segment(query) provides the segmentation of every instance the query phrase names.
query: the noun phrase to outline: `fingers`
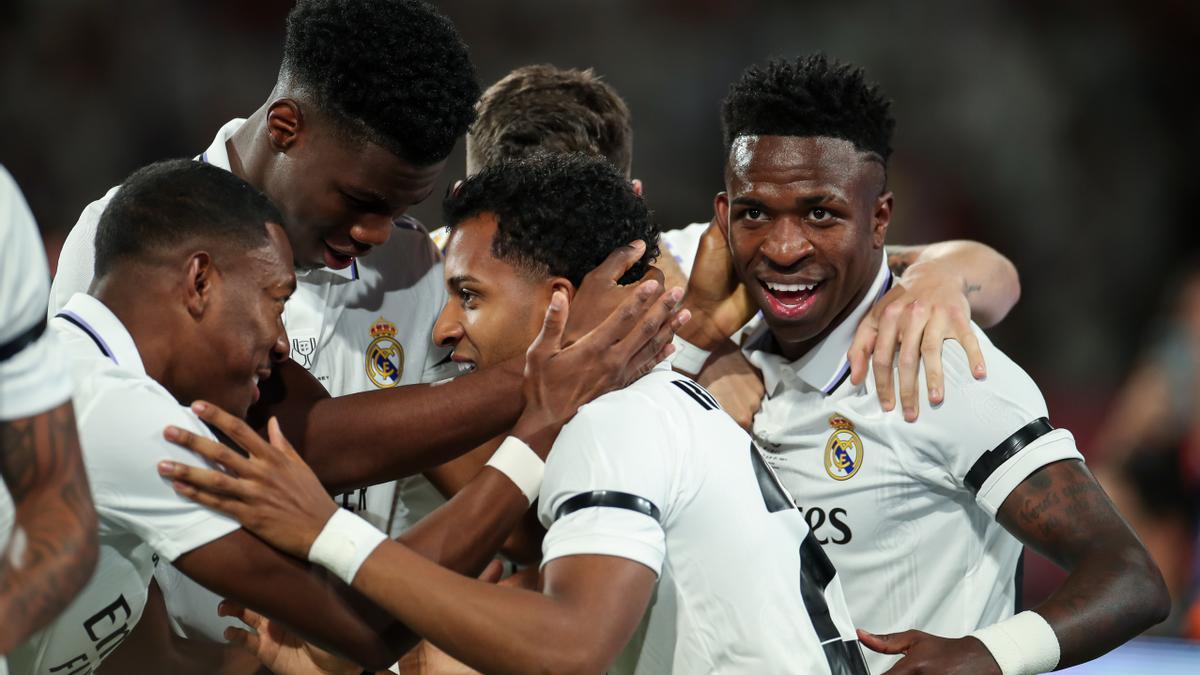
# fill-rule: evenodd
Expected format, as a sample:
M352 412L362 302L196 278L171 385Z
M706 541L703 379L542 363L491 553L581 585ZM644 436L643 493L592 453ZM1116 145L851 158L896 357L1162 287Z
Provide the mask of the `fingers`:
M589 278L596 277L605 281L610 285L615 285L618 281L645 253L646 243L640 240L636 240L621 247L612 253L598 266L585 276L585 284Z
M961 313L957 313L954 319L955 325L955 333L957 341L961 344L966 353L972 374L977 380L985 378L987 374L986 367L978 339L971 327L969 321Z
M944 399L944 382L942 362L942 349L946 334L946 322L942 314L938 313L931 318L921 338L921 359L924 365L926 385L930 405L940 405Z
M269 443L290 459L295 460L302 461L298 454L284 435L279 424L277 417L273 416L268 420L267 430Z
M897 302L891 302L882 311L871 360L877 388L877 393L884 411L892 411L895 407L895 392L893 384L893 368L894 356L897 350L898 331L904 304Z
M560 348L562 336L566 323L568 311L566 297L561 291L555 291L548 306L541 331L531 344L527 352L527 367L536 368Z
M857 633L861 643L873 651L884 654L901 654L907 652L921 632L912 630L891 634L874 634L858 628Z
M858 386L864 381L869 369L871 355L875 346L878 329L878 317L874 308L862 320L856 330L848 355L851 368L850 378L853 385Z
M681 310L673 315L668 321L661 326L657 334L640 349L632 358L629 365L636 379L649 372L656 366L668 358L676 351L672 341L682 326L690 320L691 314L689 310Z
M228 413L216 405L203 401L195 401L190 408L205 422L217 428L236 443L252 457L273 457L273 448L241 419Z
M245 475L252 470L252 465L247 459L223 444L190 431L172 425L164 428L164 438L173 443L190 451L211 463L220 465L224 467L235 475Z
M653 302L648 304L625 333L617 338L616 354L629 359L648 346L655 355L675 336L672 327L672 319L676 318L676 309L684 295L683 288L673 288L657 297Z
M234 627L227 627L223 633L224 637L231 643L236 645L257 657L260 648L261 640L258 634Z
M205 487L197 487L200 483L195 472L201 472L228 479L229 477L219 473L172 463L159 463L159 473L165 475L163 464L170 464L176 469L182 469L193 472L186 480L177 478L172 481L172 488L180 495L210 509L223 513L241 522L243 503L236 495L220 492L214 489Z
M926 327L929 322L929 311L926 305L919 302L913 302L904 309L904 325L901 330L899 364L899 387L902 411L906 421L912 422L916 420L919 408L918 381L921 362L922 335L926 332Z
M499 583L503 573L503 563L498 559L493 559L479 576L479 580L491 584Z

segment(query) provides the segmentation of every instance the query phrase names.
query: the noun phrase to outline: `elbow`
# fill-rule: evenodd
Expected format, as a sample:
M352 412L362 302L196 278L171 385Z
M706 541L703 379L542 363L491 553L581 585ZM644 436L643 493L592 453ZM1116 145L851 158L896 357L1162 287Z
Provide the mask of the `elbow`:
M613 656L600 653L596 647L590 645L588 640L566 640L559 643L559 648L552 650L547 650L539 672L549 675L601 675L607 671Z
M1145 570L1142 575L1143 593L1146 616L1146 623L1145 628L1149 628L1165 621L1170 614L1172 602L1169 591L1162 573L1148 554L1143 551Z

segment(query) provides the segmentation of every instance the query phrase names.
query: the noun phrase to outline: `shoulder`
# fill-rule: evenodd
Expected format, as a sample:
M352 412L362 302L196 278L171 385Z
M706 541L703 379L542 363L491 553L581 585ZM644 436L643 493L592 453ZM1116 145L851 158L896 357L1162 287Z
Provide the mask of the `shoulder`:
M419 284L441 284L441 253L423 226L414 219L406 217L397 221L387 243L377 247L359 261L360 272L365 277L374 272L386 288L404 288Z

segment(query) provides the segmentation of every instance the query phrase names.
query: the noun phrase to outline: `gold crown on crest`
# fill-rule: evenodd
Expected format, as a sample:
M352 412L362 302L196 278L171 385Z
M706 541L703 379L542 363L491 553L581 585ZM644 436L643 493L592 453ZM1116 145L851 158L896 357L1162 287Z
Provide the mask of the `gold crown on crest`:
M850 430L854 429L853 423L841 414L836 413L829 418L830 426L837 429Z
M370 334L373 338L388 337L394 337L397 331L396 326L381 316L375 322L370 329Z

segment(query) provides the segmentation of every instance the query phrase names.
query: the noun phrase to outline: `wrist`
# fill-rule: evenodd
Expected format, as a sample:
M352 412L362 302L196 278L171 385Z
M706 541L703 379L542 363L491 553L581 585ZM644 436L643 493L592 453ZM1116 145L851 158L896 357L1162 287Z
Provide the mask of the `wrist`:
M544 457L538 455L520 438L510 435L500 445L486 464L505 475L524 495L528 503L532 504L539 494L545 469Z
M1053 671L1061 659L1061 649L1057 636L1047 621L1038 612L1024 611L1008 619L975 631L968 635L980 641L994 659L1003 675L1031 675Z
M539 457L544 461L547 457L560 430L565 425L565 421L553 420L541 415L527 407L512 429L510 435L524 443Z
M701 309L689 307L685 301L683 307L691 312L691 319L678 330L677 336L698 348L711 352L728 340L730 336L712 318L710 314Z
M361 518L344 509L336 509L312 543L306 555L308 561L326 568L348 585L352 585L353 580L359 569L368 557L388 536Z

